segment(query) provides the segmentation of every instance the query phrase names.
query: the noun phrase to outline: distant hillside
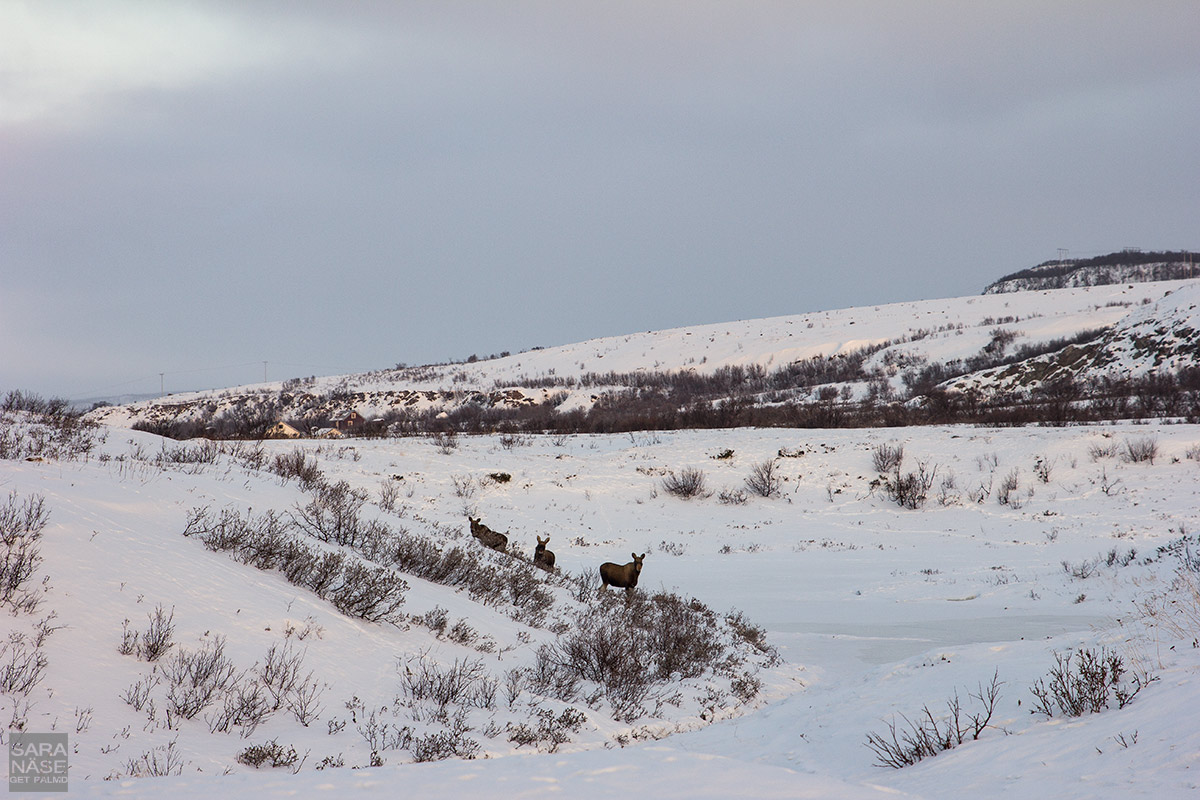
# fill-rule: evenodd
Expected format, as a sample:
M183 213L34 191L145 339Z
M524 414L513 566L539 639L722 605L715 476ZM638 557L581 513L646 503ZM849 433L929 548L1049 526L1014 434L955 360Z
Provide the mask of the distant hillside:
M1200 386L1194 386L1200 327L1193 308L1199 281L1128 283L902 303L608 337L468 363L399 368L354 375L306 378L210 392L171 395L154 401L95 409L88 417L104 424L133 427L177 438L257 439L267 436L401 436L434 433L594 433L720 427L865 427L957 422L1000 424L1161 416L1200 417ZM1066 379L1078 384L1081 402L1047 408L1042 385ZM1131 380L1113 385L1113 374Z
M1144 252L1135 250L1126 250L1086 259L1070 259L1050 261L1003 277L985 288L983 294L993 294L1116 284L1190 279L1200 275L1200 253L1189 251Z

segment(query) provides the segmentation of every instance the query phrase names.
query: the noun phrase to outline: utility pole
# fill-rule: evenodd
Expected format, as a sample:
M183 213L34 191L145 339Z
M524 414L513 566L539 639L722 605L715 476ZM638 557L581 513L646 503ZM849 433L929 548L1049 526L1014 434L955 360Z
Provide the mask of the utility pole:
M1067 255L1069 251L1067 248L1058 248L1058 259L1060 266L1064 263Z
M266 383L267 381L267 363L269 363L265 360L261 363L263 363L263 382Z
M164 373L160 371L160 399L165 396L165 392Z

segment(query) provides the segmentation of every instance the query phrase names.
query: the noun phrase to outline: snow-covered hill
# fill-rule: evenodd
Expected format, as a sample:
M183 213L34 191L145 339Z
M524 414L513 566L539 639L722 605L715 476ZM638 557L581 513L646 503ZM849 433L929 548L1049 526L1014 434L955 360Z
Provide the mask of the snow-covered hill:
M200 430L211 419L257 410L273 419L322 420L353 410L368 418L383 419L476 406L486 408L517 408L549 402L559 411L588 410L599 400L657 375L686 372L708 377L730 369L758 369L766 378L816 362L824 364L859 357L862 365L832 381L835 389L859 399L885 383L891 396L904 396L912 375L932 364L964 363L1028 349L1034 350L1113 327L1136 309L1142 318L1174 315L1172 293L1194 281L1112 285L910 302L608 337L471 363L388 370L365 374L321 377L170 396L159 400L96 410L93 417L110 425L190 423ZM821 383L789 384L773 398L810 399L821 395ZM1153 364L1159 356L1144 349L1126 354L1130 368Z
M988 394L1025 391L1065 379L1078 380L1084 377L1105 377L1116 381L1158 373L1174 373L1180 370L1200 367L1200 283L1186 283L1157 301L1136 306L1095 340L1014 364L981 371L948 383L949 387L957 391L973 390Z
M1138 250L1129 250L1085 259L1066 259L1049 262L1004 277L985 288L984 294L1004 293L1103 285L1190 279L1198 276L1199 254L1189 251L1144 253Z

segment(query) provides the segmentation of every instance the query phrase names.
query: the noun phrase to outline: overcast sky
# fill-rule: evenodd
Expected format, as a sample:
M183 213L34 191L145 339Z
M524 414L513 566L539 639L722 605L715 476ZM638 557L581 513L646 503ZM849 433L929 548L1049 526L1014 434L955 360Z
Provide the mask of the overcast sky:
M272 2L73 2L0 0L0 386L77 399L126 392L176 391L441 361L661 328L974 293L999 276L1057 257L1059 247L1081 257L1123 248L1200 249L1200 5L1194 0L938 2L926 1L548 2Z

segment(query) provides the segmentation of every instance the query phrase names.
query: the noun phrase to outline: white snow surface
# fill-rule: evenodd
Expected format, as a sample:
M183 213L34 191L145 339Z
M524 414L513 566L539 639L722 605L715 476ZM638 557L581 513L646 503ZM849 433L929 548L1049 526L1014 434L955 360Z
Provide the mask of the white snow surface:
M265 442L268 457L305 447L331 481L344 480L378 503L384 486L399 486L397 512L366 507L386 522L467 547L465 512L508 534L513 548L531 555L536 536L549 536L560 568L573 574L646 552L640 588L692 595L721 613L735 608L766 631L783 663L758 670L763 690L748 704L722 691L704 701L705 681L683 682L680 703L626 724L581 701L588 722L554 753L508 742L505 725L528 720L535 698L470 713L478 758L414 764L405 750L385 750L382 766L368 767L370 750L346 703L382 710L398 696L398 665L424 655L441 663L477 657L500 682L549 636L447 587L412 578L403 611L416 617L440 606L497 645L484 653L413 624L370 623L346 617L317 596L181 535L192 508L289 513L307 499L297 485L224 454L213 464L160 466L157 453L190 446L114 426L99 450L83 461L0 461L0 488L18 498L43 497L50 514L41 544L45 599L37 613L0 615L0 635L29 634L36 620L54 612L44 679L30 693L26 731L68 733L71 744L70 796L140 798L282 797L297 798L653 797L666 798L1188 798L1200 796L1200 629L1172 629L1145 609L1196 610L1199 600L1179 587L1180 560L1157 550L1200 527L1200 425L1119 423L1086 427L991 429L970 426L856 430L737 429L603 436L529 437L508 448L495 436L466 437L449 453L425 439ZM585 362L584 369L680 368L696 356L688 340L707 340L707 365L833 352L970 316L969 328L926 338L971 354L988 340L982 318L1012 315L1026 335L1052 338L1121 318L1136 308L1178 286L1143 284L913 303L608 339L463 367L518 376ZM323 686L321 717L307 727L279 712L248 737L210 731L202 716L172 726L121 699L151 666L119 651L123 619L139 630L159 605L174 610L176 647L194 648L218 635L241 670L257 664L271 645L291 641L304 649L304 666ZM1124 708L1071 718L1034 714L1033 684L1047 677L1058 653L1105 647L1156 678ZM996 713L980 737L901 770L879 767L865 739L930 710L940 718L956 693L967 711L994 675L1001 683ZM917 511L898 507L877 484L871 456L880 445L903 445L905 469L936 468L929 499ZM773 458L784 478L779 496L722 504L719 494L739 490L753 467ZM238 764L239 751L272 739L306 756L299 772ZM663 490L663 476L689 467L703 470L712 495L682 501ZM180 775L131 778L131 763L172 743ZM1153 464L1121 458L1128 443L1157 444ZM999 488L1010 476L1018 485L1001 505ZM0 714L13 714L14 697L0 693ZM506 484L487 479L501 470L513 476ZM339 756L345 766L316 769ZM783 356L781 341L801 340Z
M752 707L727 704L709 726L694 718L620 726L599 716L558 753L532 754L495 737L475 761L408 765L404 753L388 750L383 767L358 769L369 755L353 724L331 735L327 721L347 718L346 699L386 705L397 691L397 658L423 651L448 660L469 652L424 630L350 620L313 595L181 536L188 510L203 505L286 510L300 499L297 487L223 459L200 469L162 469L127 456L162 446L150 435L114 430L103 447L112 460L58 463L0 462L0 482L17 496L43 495L52 515L42 544L50 590L43 610L57 613L45 681L33 692L29 731L67 731L73 742L71 792L80 796L476 797L482 789L500 796L616 797L636 793L664 797L1002 797L1191 797L1200 788L1199 651L1188 641L1148 627L1136 604L1167 592L1176 564L1155 549L1196 528L1200 466L1186 455L1200 445L1200 428L1188 425L1117 425L1091 428L990 430L952 427L857 431L728 430L567 438L505 449L492 437L467 438L448 456L426 440L355 441L319 455L326 474L372 491L393 474L403 474L410 514L460 525L462 500L452 490L452 478L504 469L514 476L509 485L490 484L474 499L478 512L528 554L537 535L550 535L561 566L571 572L646 551L642 588L675 588L718 609L738 608L767 631L785 663L763 673L763 695ZM174 609L180 647L220 633L240 667L254 663L287 629L312 622L320 631L304 639L306 666L326 684L323 718L308 728L277 715L248 739L210 731L198 718L169 731L128 706L120 696L149 666L117 651L123 618L140 627L157 603ZM1031 685L1050 671L1056 651L1107 646L1159 676L1125 708L1068 720L1031 714ZM899 714L914 719L926 705L937 714L956 691L964 700L996 674L1004 684L996 718L983 736L902 771L879 767L863 741ZM925 459L956 484L918 510L904 510L870 487L872 450L881 443L902 443L909 463ZM660 490L661 472L691 466L703 469L713 490L738 488L751 467L782 450L803 455L779 459L787 479L782 496L725 506L715 496L684 501ZM445 588L414 579L404 611L417 615L438 604L502 643L513 643L513 621ZM235 753L272 738L310 755L299 773L242 766ZM184 764L179 777L129 779L125 763L174 740ZM1091 455L1097 448L1153 436L1161 451L1153 465ZM967 495L1016 471L1021 489L1009 506ZM484 658L497 673L529 656L528 645ZM1139 554L1128 566L1104 564L1112 550ZM1063 564L1098 564L1086 579L1070 576ZM315 770L322 758L340 754L346 767ZM1047 484L1034 475L1037 458L1052 465ZM29 625L24 616L4 616L12 631ZM77 732L80 709L90 709L87 728ZM281 452L296 444L267 443Z

